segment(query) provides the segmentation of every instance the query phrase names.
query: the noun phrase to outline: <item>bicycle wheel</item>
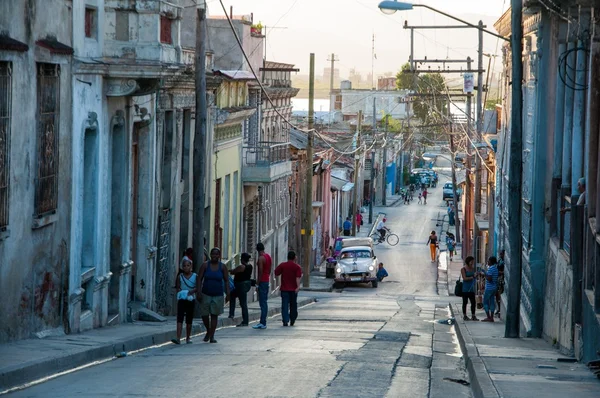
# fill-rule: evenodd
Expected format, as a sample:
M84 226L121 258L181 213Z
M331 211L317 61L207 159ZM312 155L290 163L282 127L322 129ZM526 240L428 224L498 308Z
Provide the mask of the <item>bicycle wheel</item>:
M397 245L399 241L399 237L395 234L391 233L389 235L388 233L386 240L389 245L393 246Z
M380 242L380 235L377 233L375 233L370 236L370 237L372 240L374 245L378 245Z

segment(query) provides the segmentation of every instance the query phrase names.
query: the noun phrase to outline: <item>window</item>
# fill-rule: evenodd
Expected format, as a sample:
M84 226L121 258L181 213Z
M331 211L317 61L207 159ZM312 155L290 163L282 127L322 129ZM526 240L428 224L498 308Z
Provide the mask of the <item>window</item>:
M9 201L8 203L10 177L9 168L10 128L11 104L11 64L8 62L0 62L0 230L4 229L8 224L9 219L8 215L9 207Z
M85 11L85 37L88 38L96 38L96 10L92 8L86 8Z
M172 20L165 16L161 16L160 31L160 39L161 43L168 44L172 44Z
M59 116L60 82L60 65L40 63L38 67L37 96L37 166L35 182L35 216L39 217L56 211L58 199L58 154Z
M129 41L129 12L127 11L117 10L115 14L116 14L115 32L115 39L119 41Z

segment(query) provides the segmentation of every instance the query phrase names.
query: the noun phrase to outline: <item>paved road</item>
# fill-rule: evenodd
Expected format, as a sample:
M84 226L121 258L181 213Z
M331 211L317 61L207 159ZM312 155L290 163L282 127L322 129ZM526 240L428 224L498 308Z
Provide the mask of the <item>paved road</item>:
M279 317L270 319L266 330L228 328L217 332L218 344L205 344L197 336L192 345L158 347L69 374L12 394L16 397L107 397L242 397L423 397L470 396L469 388L443 378L466 379L458 345L452 327L434 322L448 316L448 299L437 295L437 265L430 262L426 242L428 234L435 226L434 218L444 210L440 187L431 191L429 205L412 205L380 209L388 213L388 226L400 236L400 242L395 248L380 244L376 249L377 258L383 261L390 275L377 289L366 285L350 286L332 293L320 293L318 302L302 308L295 327L283 327Z

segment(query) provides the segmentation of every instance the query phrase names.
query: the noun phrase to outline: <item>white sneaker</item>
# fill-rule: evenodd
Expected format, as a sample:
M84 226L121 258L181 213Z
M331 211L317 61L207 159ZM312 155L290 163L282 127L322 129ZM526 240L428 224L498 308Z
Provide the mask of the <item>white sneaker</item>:
M267 327L267 326L260 323L257 323L259 324L253 326L253 329L266 329Z

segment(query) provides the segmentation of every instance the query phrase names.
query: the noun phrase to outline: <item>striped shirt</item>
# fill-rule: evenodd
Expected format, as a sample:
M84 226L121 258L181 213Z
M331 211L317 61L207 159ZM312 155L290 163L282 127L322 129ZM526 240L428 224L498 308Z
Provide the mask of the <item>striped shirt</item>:
M488 268L486 275L491 277L492 280L490 281L486 278L485 292L486 291L493 291L497 289L498 285L498 275L499 277L498 269L496 265L493 265Z

